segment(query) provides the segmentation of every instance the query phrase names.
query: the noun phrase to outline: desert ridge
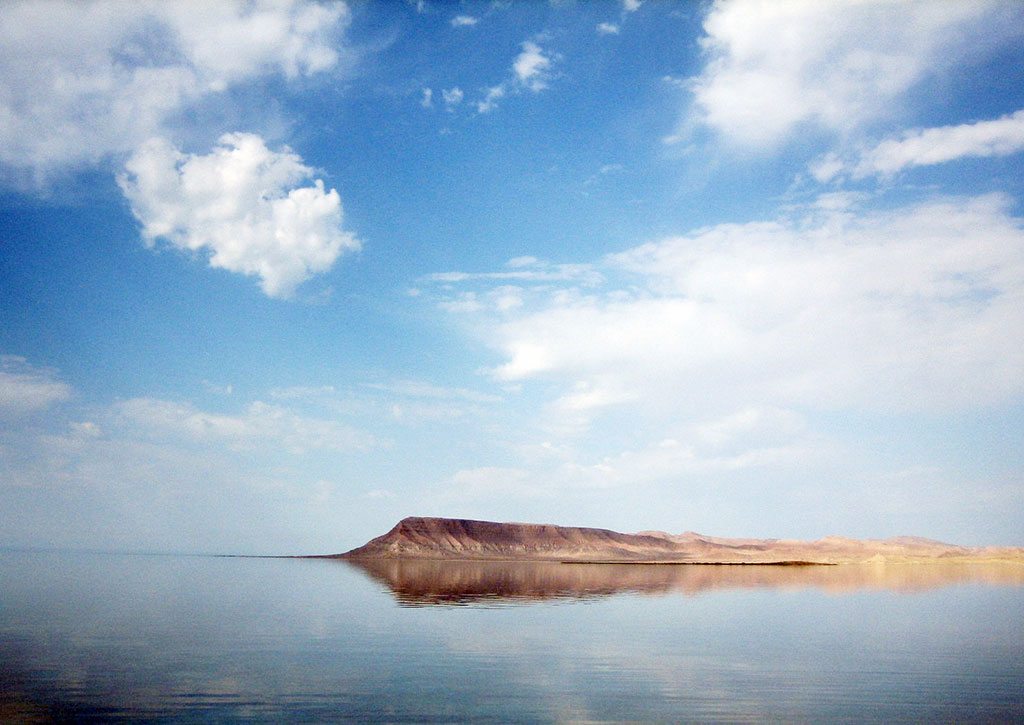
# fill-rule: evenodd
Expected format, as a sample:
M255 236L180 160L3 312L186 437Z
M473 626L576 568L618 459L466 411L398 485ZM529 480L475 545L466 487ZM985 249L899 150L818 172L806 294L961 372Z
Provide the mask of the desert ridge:
M863 540L832 536L809 542L789 539L735 539L707 536L691 532L676 535L655 531L627 534L599 528L561 526L550 524L505 523L462 519L427 517L407 517L386 533L353 550L329 557L349 559L402 559L524 561L657 564L833 564L927 562L980 562L1024 565L1024 547L971 547L948 544L928 539L904 536L881 540Z

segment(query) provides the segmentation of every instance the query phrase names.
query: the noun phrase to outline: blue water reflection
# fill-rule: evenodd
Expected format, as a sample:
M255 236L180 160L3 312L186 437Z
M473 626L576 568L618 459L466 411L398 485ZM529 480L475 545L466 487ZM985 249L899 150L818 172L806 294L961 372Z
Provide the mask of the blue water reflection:
M0 719L263 720L519 721L614 720L1014 720L1024 711L1024 576L1012 569L916 567L635 567L571 565L391 563L361 568L331 560L242 559L9 552L0 555Z

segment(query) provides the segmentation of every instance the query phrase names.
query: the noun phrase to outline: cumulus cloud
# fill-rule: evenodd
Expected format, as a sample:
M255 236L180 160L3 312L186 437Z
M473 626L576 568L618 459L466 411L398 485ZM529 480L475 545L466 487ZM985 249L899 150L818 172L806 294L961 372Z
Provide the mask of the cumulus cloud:
M222 445L234 450L250 450L270 445L297 455L305 454L315 450L330 450L341 451L368 447L374 443L371 437L332 420L312 418L299 415L285 408L257 401L253 403L240 415L215 414L200 410L189 404L149 398L139 398L120 402L114 408L114 412L122 424L137 432L155 434L161 441L169 435L193 442L218 446Z
M142 145L129 160L119 182L142 228L143 239L151 246L160 238L178 248L208 253L210 266L261 278L261 289L270 297L290 297L298 285L315 274L327 271L344 251L359 250L359 241L350 233L342 231L342 206L336 190L327 191L319 178L312 186L299 186L314 174L291 150L271 151L258 135L240 133L224 135L208 155L183 154L164 139L154 138Z
M465 15L458 15L452 18L451 23L452 27L466 27L475 25L479 22L477 18Z
M481 114L489 113L497 108L498 101L506 95L506 86L502 84L487 89L483 99L476 104L477 112Z
M906 131L898 138L886 140L864 152L856 160L845 160L837 154L828 154L811 165L812 175L822 183L846 172L857 179L875 175L889 176L908 168L945 163L959 159L1004 156L1024 151L1024 109L997 119L971 123Z
M522 44L522 50L513 63L513 70L516 77L522 85L536 92L547 87L546 82L546 77L551 65L551 60L543 52L539 45L531 41L527 41Z
M556 58L547 54L536 42L529 40L521 43L521 51L512 62L511 78L495 86L487 88L483 99L476 103L477 112L481 114L487 113L497 108L498 101L506 96L509 92L520 93L525 89L536 93L548 88L553 63Z
M43 410L55 404L68 400L71 396L71 387L59 380L52 371L35 367L29 364L24 357L0 354L0 417L19 416Z
M602 22L596 26L598 34L603 35L619 34L620 28L618 25L606 22Z
M970 52L975 56L985 51L985 44L999 42L1001 23L987 23L988 34L980 34L981 21L1008 9L988 0L954 3L915 2L896 5L882 0L834 3L757 0L717 0L705 17L703 45L708 57L703 73L691 80L694 117L732 141L747 145L771 145L783 139L799 124L810 123L837 133L846 133L897 110L900 97L923 78Z
M830 198L777 220L715 226L648 244L608 257L596 265L608 282L596 289L542 285L520 291L525 304L500 314L481 303L476 314L491 315L486 341L505 358L492 372L498 380L514 383L538 379L556 387L551 410L593 416L612 405L683 420L713 409L759 407L896 411L964 409L1016 400L1024 388L1024 232L1007 199L999 195L976 198L946 198L888 211L863 212L851 206L851 197Z
M10 0L0 15L0 163L41 171L96 162L108 154L127 152L160 131L167 120L197 100L266 73L281 73L287 77L308 76L337 67L341 59L335 38L350 17L344 2L318 3L296 0L248 2L241 0L207 3L32 0Z
M445 104L446 108L451 109L460 104L464 97L463 91L457 87L453 87L452 89L446 90L442 90L442 97Z

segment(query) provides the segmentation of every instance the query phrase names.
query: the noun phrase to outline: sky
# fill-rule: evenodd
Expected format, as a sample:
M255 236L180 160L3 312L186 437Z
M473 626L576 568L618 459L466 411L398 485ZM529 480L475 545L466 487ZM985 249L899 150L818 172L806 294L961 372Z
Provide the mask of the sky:
M923 536L963 544L1024 545L1024 7L1009 1L436 2L197 2L8 0L0 17L0 546L153 552L268 554L336 553L359 545L412 515L779 538Z

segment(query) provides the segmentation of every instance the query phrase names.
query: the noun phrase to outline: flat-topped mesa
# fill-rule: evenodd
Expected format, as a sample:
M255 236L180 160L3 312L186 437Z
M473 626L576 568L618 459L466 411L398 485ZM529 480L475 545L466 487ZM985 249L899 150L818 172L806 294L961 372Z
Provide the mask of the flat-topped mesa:
M436 558L440 559L549 560L608 558L618 560L641 560L654 556L662 558L681 554L680 546L666 539L651 536L623 534L604 529L537 524L505 523L460 519L410 517L402 520L389 532L372 540L363 546L341 555L346 558Z
M865 540L831 537L809 542L786 539L730 539L689 533L674 535L651 531L638 534L624 534L606 529L424 517L410 517L402 520L390 531L351 551L333 556L348 559L416 559L457 560L744 564L900 562L943 561L998 561L1024 565L1024 549L1007 547L962 547L914 537L897 537L885 540Z

